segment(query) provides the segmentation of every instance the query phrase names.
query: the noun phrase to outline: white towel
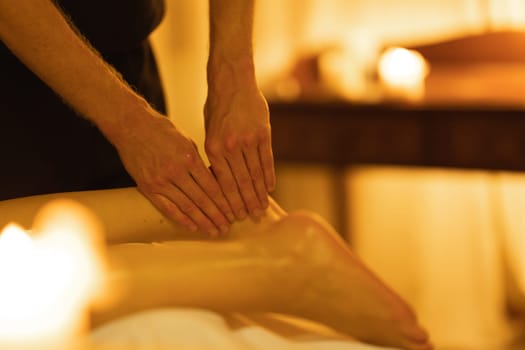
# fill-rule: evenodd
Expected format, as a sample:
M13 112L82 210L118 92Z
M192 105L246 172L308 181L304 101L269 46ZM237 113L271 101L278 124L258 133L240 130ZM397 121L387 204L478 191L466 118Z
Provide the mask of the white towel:
M322 339L316 335L315 340L300 339L288 339L260 326L250 326L232 330L221 315L206 310L169 308L165 309L152 310L135 314L108 324L92 332L90 339L95 347L115 349L138 350L164 350L168 349L187 350L307 350L372 350L387 349L364 344L352 340Z

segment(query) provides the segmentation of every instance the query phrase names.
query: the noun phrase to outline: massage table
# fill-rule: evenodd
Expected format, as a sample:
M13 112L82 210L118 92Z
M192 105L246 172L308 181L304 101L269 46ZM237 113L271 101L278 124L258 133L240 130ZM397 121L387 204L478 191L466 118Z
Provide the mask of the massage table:
M378 347L362 343L339 334L321 325L308 321L281 315L222 315L208 310L181 308L164 308L137 313L102 326L94 330L89 338L96 349L157 350L175 349L180 350L365 350L393 350L393 348Z

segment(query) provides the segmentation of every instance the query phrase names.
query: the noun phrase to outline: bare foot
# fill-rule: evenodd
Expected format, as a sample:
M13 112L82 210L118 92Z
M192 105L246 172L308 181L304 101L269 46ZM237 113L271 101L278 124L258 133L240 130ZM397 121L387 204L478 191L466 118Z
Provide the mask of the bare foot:
M297 282L284 311L320 322L358 339L372 344L402 348L408 350L432 350L427 334L418 323L415 315L409 305L390 289L351 252L328 224L310 213L293 213L273 225L271 230L272 244L279 253L294 255L295 262L284 272Z

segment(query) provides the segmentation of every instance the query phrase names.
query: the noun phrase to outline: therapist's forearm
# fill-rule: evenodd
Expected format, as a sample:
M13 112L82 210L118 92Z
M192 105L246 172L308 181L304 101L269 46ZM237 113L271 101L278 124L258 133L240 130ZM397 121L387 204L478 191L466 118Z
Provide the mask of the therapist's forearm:
M210 0L210 51L208 63L208 80L209 86L212 90L216 86L220 91L228 87L256 85L255 73L253 57L253 46L252 39L254 10L255 0Z
M136 94L84 39L77 35L59 9L49 0L0 0L0 38L19 59L79 113L94 123L113 142L136 117L147 115L149 107L145 100Z

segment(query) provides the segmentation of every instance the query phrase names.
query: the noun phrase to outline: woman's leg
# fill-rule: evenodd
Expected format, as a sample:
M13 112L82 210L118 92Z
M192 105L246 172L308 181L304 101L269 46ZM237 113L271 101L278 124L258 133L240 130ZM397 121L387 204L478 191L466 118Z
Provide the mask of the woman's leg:
M110 246L109 255L115 269L111 275L114 288L123 291L119 302L109 309L94 315L95 325L136 311L163 306L184 306L201 307L221 311L255 311L287 313L321 322L364 341L410 349L429 349L425 333L418 325L413 313L406 304L359 261L326 223L309 213L286 214L273 202L261 222L255 223L249 220L233 225L230 234L223 239L211 241L182 241L159 244L125 244ZM186 238L199 238L198 234L192 233L168 222L133 188L106 191L84 192L24 198L0 203L0 225L10 218L29 227L31 219L42 204L56 197L64 197L76 200L87 206L100 218L106 229L109 242L138 242Z
M39 209L45 204L53 199L64 198L75 200L90 209L100 220L105 229L107 244L138 242L149 242L162 240L183 239L201 239L207 237L203 234L191 232L181 226L171 222L164 218L139 191L134 188L121 188L121 189L60 193L19 198L0 202L0 227L4 227L9 221L14 221L27 228L32 226L32 221Z
M61 193L19 198L0 202L0 228L13 221L27 228L31 227L34 218L39 209L52 200L62 198L72 199L82 204L88 208L99 218L105 230L107 244L147 242L188 239L203 240L209 236L201 232L192 232L182 226L168 220L135 188L120 188L118 189ZM270 209L266 213L265 217L257 223L250 220L234 223L229 236L250 231L264 223L272 222L287 214L273 202Z

